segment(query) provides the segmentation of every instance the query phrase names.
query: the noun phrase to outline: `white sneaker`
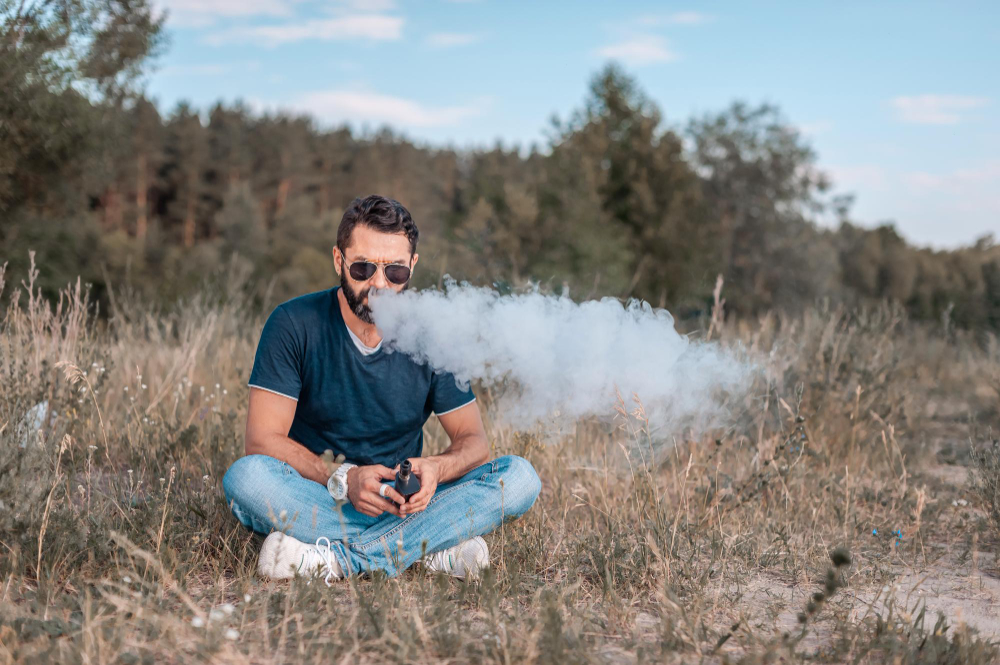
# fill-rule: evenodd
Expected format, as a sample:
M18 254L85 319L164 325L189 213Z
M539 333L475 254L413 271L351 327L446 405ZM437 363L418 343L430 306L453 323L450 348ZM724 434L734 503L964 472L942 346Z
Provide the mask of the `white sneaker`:
M479 536L475 536L452 547L429 555L424 558L423 563L427 569L437 572L442 572L460 578L477 578L481 570L489 566L489 551L485 540Z
M288 579L294 577L295 573L307 576L317 570L324 575L324 580L329 587L332 580L343 579L344 575L332 551L329 539L325 537L319 537L314 545L300 541L289 535L276 531L267 536L262 546L258 561L258 574L273 579Z

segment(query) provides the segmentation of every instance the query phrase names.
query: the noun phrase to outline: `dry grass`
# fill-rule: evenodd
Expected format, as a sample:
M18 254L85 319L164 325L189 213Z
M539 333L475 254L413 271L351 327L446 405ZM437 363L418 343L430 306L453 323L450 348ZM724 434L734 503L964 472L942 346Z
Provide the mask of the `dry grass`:
M516 453L531 459L543 480L542 496L528 515L490 536L493 570L476 585L411 570L397 579L354 579L331 588L303 579L275 584L255 577L257 538L241 529L225 507L220 485L226 467L241 454L249 367L263 317L242 298L239 275L229 275L228 288L157 312L119 292L107 320L98 320L80 284L68 289L56 306L46 303L26 284L10 297L0 333L0 662L420 662L429 661L548 662L721 661L992 662L1000 627L980 622L981 635L953 612L938 623L930 598L899 584L907 576L921 576L923 588L933 589L934 571L945 568L968 584L969 614L997 573L998 532L983 511L995 510L940 461L962 462L985 428L998 426L996 379L1000 356L993 341L914 326L892 307L853 312L819 308L793 318L779 314L733 324L714 316L710 333L723 344L741 343L767 367L740 423L724 435L666 445L651 443L640 402L621 400L613 424L580 423L572 436L552 442L491 424L489 390L482 400L495 454ZM431 450L446 444L434 420L426 428ZM832 566L830 554L838 547L851 552L851 565Z

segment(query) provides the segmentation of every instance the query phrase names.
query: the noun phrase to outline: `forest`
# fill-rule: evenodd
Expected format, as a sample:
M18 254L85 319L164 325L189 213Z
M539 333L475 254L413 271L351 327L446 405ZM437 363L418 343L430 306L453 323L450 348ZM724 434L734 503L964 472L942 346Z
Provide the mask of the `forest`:
M80 275L101 303L110 285L120 285L161 303L191 294L235 264L276 301L329 286L334 278L330 252L343 208L355 197L379 192L407 205L421 231L421 269L414 274L415 288L441 283L444 275L504 289L534 285L582 299L609 295L640 298L687 318L708 312L718 275L725 279L729 312L746 316L776 308L794 312L820 301L848 304L899 302L916 318L969 328L1000 327L1000 246L986 233L974 245L950 251L913 247L888 221L875 227L851 218L851 193L837 192L805 137L772 105L734 101L728 108L693 119L666 118L630 74L612 63L596 73L571 117L551 119L547 144L470 149L418 144L389 127L362 134L347 126L325 128L309 117L253 112L245 102L220 103L203 110L182 102L164 114L143 92L143 82L167 44L162 22L146 3L89 0L65 4L65 17L46 2L30 6L3 0L0 9L0 243L10 276L25 277L31 250L43 271L41 286L49 296Z

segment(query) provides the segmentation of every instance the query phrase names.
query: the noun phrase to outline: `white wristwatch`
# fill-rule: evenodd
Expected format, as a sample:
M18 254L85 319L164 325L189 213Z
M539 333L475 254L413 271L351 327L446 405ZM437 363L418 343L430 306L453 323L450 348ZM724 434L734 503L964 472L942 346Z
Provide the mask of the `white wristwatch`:
M356 466L355 464L344 462L337 469L329 478L327 482L327 488L332 497L338 501L344 501L347 497L348 489L347 474L350 469Z

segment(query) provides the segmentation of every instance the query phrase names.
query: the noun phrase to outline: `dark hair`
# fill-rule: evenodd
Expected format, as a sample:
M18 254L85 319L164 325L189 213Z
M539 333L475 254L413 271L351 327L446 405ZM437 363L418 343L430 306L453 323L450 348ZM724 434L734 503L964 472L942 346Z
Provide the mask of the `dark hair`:
M363 199L359 197L354 199L344 213L337 232L337 244L342 251L349 247L354 227L360 224L382 233L393 234L404 234L409 241L411 255L415 252L419 233L408 210L396 200L373 194Z

